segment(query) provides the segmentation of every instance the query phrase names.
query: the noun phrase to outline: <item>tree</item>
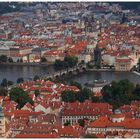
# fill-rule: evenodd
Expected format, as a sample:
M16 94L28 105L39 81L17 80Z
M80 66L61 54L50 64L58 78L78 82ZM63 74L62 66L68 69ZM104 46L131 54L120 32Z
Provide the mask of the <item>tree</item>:
M76 86L77 88L82 89L82 85L79 83L75 81L70 81L70 85L72 86Z
M78 62L78 58L74 56L65 56L64 61L68 63L68 67L74 67Z
M29 97L27 92L20 88L19 88L15 87L17 88L12 88L9 94L10 96L10 100L12 100L16 102L17 104L18 102L18 108L20 109L21 108L28 102L33 105L33 102L31 98Z
M92 69L94 67L91 63L90 65L90 62L89 62L86 64L87 68Z
M7 85L8 83L8 86L11 86L15 83L12 81L8 81Z
M47 62L47 59L45 57L41 57L41 62Z
M77 93L76 96L76 100L77 100L82 103L85 101L85 97L84 96L81 92L81 91Z
M6 78L4 78L1 83L1 86L6 87L8 86L8 82Z
M97 62L95 66L98 70L99 69L101 68L101 64Z
M85 64L85 61L84 60L80 60L82 61L78 64L81 65Z
M0 62L7 62L7 56L5 55L1 55L0 58Z
M13 63L13 59L10 57L9 56L8 61L9 63Z
M87 89L88 88L84 88L82 89L78 92L70 91L63 91L61 95L62 101L67 102L74 102L78 100L80 102L84 102L85 100L89 100L91 97L91 90Z
M81 93L85 100L86 100L90 99L91 95L91 90L87 88L83 88L81 91Z
M64 59L64 61L58 60L56 60L54 64L54 68L57 70L67 69L75 66L78 62L78 58L74 56L66 56Z
M75 102L76 100L76 95L74 94L78 94L72 91L63 91L61 95L62 101L67 102Z
M23 63L23 59L21 57L20 62Z
M68 62L64 61L63 61L62 65L62 69L67 69L68 71L69 66Z
M113 97L112 96L112 87L109 85L105 85L102 89L101 91L103 96L103 99L108 102L111 102Z
M14 84L13 81L9 81L5 78L4 78L1 83L1 86L4 87L10 86Z
M0 87L0 96L7 96L8 95L8 91L3 87Z
M121 80L117 82L115 81L111 81L113 82L109 85L104 86L101 91L103 96L103 99L104 101L109 103L112 104L113 107L116 108L120 107L122 105L126 104L130 104L132 100L136 99L136 95L133 93L137 90L135 90L136 88L133 83L132 84L129 80L125 79L127 80Z
M85 120L83 119L79 119L78 122L80 126L84 127L85 125Z
M34 93L37 98L38 94L39 96L40 94L39 90L35 90Z
M64 123L64 126L66 126L70 125L70 121L66 121L66 123Z
M92 102L97 103L101 102L100 98L98 97L93 96L92 98Z
M20 76L17 80L17 83L21 83L24 82L24 79L21 77Z
M134 95L136 100L140 100L140 85L138 84L137 84L134 91Z
M35 81L39 80L40 79L38 75L35 75L33 79Z
M50 81L54 82L55 81L51 78L43 79L46 81Z
M57 70L62 70L64 67L64 62L60 60L56 60L54 64L54 68Z

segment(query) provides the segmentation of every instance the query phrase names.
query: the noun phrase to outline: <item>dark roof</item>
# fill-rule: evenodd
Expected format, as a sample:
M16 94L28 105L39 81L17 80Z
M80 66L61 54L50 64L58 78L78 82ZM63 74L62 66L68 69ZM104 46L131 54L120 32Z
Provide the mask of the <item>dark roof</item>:
M38 52L48 50L45 48L35 48L31 51L37 51Z

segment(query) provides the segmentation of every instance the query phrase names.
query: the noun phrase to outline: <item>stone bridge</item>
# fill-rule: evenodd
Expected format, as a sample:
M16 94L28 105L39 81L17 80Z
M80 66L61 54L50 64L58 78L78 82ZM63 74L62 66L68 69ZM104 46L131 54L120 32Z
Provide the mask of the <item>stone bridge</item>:
M62 76L70 73L73 74L76 72L84 72L82 71L86 70L86 65L81 65L83 66L76 66L72 68L65 69L60 71L55 72L51 74L44 75L40 75L40 78L43 79L54 78Z

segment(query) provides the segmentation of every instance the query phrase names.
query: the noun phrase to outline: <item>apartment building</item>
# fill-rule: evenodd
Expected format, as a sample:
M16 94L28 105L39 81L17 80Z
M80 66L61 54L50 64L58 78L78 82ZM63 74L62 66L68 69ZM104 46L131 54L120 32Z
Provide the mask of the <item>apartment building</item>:
M70 124L74 124L79 122L77 121L83 119L94 120L101 116L106 115L111 115L112 113L112 106L107 103L93 103L90 101L86 101L83 103L78 102L70 103L65 103L64 106L62 113L62 124L63 126L66 122L70 122Z
M122 114L120 110L116 110L115 109L114 114L113 114L109 116L104 116L100 117L94 121L90 123L87 127L86 133L89 134L106 134L108 132L130 132L134 133L134 137L136 138L140 138L140 119L126 118L128 117L123 114Z

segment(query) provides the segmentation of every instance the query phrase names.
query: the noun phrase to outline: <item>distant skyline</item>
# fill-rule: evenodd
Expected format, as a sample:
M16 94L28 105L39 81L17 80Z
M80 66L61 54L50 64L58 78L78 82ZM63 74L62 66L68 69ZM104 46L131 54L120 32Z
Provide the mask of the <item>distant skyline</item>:
M16 12L21 10L21 7L25 6L27 3L30 7L31 4L31 6L39 3L47 3L45 4L50 3L64 3L60 1L56 2L58 1L51 1L53 2L47 1L41 1L43 2L35 1L36 2L32 1L31 3L29 2L28 4L28 1L12 2L5 2L1 1L0 4L0 15L3 14L10 12ZM121 7L122 5L122 9L126 9L133 10L138 13L140 12L140 2L132 2L134 1L128 2L123 2L125 1L119 2L111 1L106 3L115 3L120 5ZM94 2L93 3L97 1L90 1L89 0L89 3L90 3ZM81 3L85 3L82 0ZM101 3L104 3L104 1L101 1ZM71 1L69 2L72 3L74 2L72 1ZM79 1L74 1L75 2L77 3ZM87 4L88 2L88 1L85 1L86 2Z

